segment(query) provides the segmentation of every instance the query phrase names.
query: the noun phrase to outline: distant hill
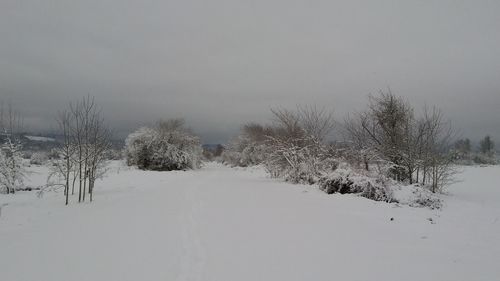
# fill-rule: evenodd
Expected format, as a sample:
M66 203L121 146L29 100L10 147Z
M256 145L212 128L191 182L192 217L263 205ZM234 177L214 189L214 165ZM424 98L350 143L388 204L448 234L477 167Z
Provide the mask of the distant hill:
M28 151L48 151L54 148L58 148L63 141L63 136L56 134L40 134L24 133L19 134L21 142L23 146L23 150ZM113 149L119 150L123 148L124 144L124 141L120 139L112 139L112 145ZM0 143L3 143L8 135L4 133L0 133Z

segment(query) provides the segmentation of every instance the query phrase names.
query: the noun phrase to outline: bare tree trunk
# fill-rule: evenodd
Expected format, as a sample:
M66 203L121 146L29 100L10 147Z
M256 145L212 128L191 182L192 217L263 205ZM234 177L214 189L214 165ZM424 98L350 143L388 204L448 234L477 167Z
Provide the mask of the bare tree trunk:
M75 169L73 173L72 189L72 195L76 194L75 193L75 185L77 178L77 172Z
M85 201L86 191L86 187L87 181L86 182L87 176L87 174L86 176L87 172L85 168L84 169L85 173L84 171L83 185L82 198L83 203Z
M65 192L66 198L65 205L68 205L69 201L69 187L70 181L69 183L70 171L70 164L71 166L70 160L71 162L69 155L67 155L66 166L67 164L66 171L66 179Z
M78 202L81 202L82 200L82 165L83 164L79 163L79 197Z

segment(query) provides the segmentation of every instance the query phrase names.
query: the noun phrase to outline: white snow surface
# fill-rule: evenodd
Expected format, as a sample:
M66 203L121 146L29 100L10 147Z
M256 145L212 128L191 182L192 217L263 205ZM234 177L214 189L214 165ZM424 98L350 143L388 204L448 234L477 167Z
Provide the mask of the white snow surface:
M293 185L271 179L260 169L234 169L210 162L198 171L160 172L146 172L125 167L114 161L112 172L96 186L93 203L72 203L65 207L62 192L52 192L39 199L34 192L19 192L14 195L0 195L0 281L124 280L210 280L214 281L259 280L441 280L500 280L500 167L467 167L460 176L462 181L449 187L441 211L373 201L352 195L328 195L311 186ZM38 166L27 185L42 185L48 170Z

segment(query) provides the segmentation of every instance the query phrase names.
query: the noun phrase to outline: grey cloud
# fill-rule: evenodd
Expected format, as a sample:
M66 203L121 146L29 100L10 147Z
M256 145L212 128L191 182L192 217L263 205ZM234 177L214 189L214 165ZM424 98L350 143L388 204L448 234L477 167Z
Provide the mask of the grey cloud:
M500 38L497 31L500 26L500 1L287 1L283 0L249 1L21 1L7 0L0 2L0 99L11 99L23 112L35 130L53 126L54 114L70 101L89 93L96 96L112 126L118 131L125 132L158 118L185 117L193 128L208 142L226 141L245 121L265 121L269 116L269 107L281 106L293 107L297 104L316 104L334 109L339 118L348 112L362 108L366 102L366 95L390 86L395 93L405 96L416 105L437 104L465 135L473 138L488 133L500 139Z

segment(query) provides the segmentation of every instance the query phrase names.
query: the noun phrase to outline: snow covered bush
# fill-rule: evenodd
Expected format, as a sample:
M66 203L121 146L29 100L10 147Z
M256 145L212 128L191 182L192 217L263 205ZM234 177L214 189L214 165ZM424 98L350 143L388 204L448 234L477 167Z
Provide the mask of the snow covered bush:
M148 170L168 171L173 170L196 169L200 167L202 156L202 149L199 138L190 133L184 126L184 122L179 119L164 121L160 121L157 126L153 128L143 127L128 136L125 142L125 158L129 166L136 166L141 169Z
M498 163L496 158L495 155L491 155L480 153L476 153L472 159L474 163L482 165L495 165Z
M35 165L42 165L46 163L48 159L48 155L46 153L42 152L36 152L32 154L30 158L30 164Z
M360 195L360 196L377 201L393 202L397 201L394 198L392 191L387 183L386 179L379 177L373 177L362 174L346 168L339 168L333 172L325 175L319 179L319 188L328 194L338 193L343 194L351 193Z
M433 209L438 209L442 208L442 201L439 193L434 193L427 187L420 184L406 185L392 185L393 195L396 201L400 204L407 205L413 207L423 207Z
M337 168L338 163L331 152L328 147L312 139L305 137L304 141L298 141L298 139L285 139L273 138L269 145L270 151L265 163L265 167L273 177L280 177L292 183L301 183L312 184L316 183L321 174L333 171Z
M223 152L221 156L223 162L232 166L247 167L261 164L265 160L266 148L266 144L254 142L249 140L243 140L241 136L234 140L228 145L228 149Z
M151 147L156 137L157 139L157 131L151 128L147 127L142 127L130 134L129 134L125 141L124 155L128 166L138 166L140 162L146 161L146 154L149 150L149 147ZM145 165L142 162L141 165Z
M47 154L47 157L51 160L55 159L59 159L60 157L60 153L58 149L56 148L51 149Z
M340 168L328 174L323 175L318 181L319 189L328 194L338 193L341 194L353 194L376 201L381 201L391 203L396 203L413 207L424 207L432 209L440 209L442 206L442 201L439 194L434 192L427 186L419 184L407 185L403 185L399 182L377 171L367 171L363 169L354 169L348 163L343 163Z
M442 207L442 200L439 198L433 193L426 189L420 188L419 188L414 191L413 195L414 195L412 200L410 201L409 205L413 207L426 207L432 209L441 209Z

